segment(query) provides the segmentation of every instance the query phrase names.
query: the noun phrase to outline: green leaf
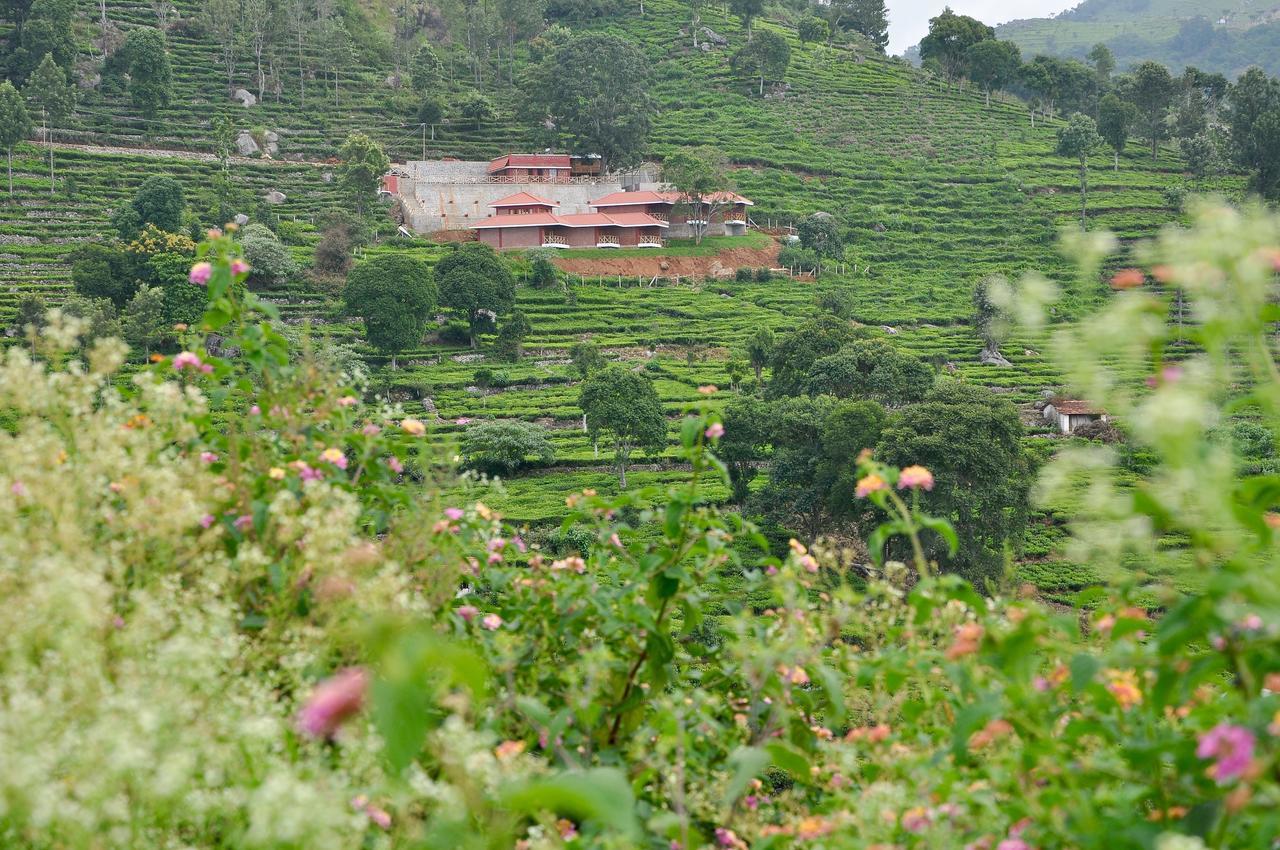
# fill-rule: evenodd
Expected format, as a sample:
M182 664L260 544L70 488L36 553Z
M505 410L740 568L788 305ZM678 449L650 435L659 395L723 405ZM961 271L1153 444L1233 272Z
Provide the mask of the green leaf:
M819 665L815 671L818 679L827 695L829 703L828 720L827 726L836 726L842 724L846 716L844 697L844 677L825 665Z
M1073 692L1077 694L1086 688L1093 680L1101 666L1101 662L1094 656L1083 652L1074 656L1070 663L1070 668Z
M959 541L956 533L950 523L944 519L922 515L915 517L922 526L938 534L947 542L950 556L954 556L957 552L959 547Z
M529 814L539 811L549 811L570 816L579 822L590 821L633 838L639 836L639 828L631 789L622 773L612 768L597 768L587 771L566 773L520 783L510 787L501 795L503 806L513 811Z
M770 763L770 754L759 747L739 747L728 757L728 762L733 771L730 779L725 788L724 803L725 808L731 807L741 795L752 779L758 776Z
M772 762L779 768L790 774L796 781L807 782L810 776L810 762L806 755L797 748L785 742L775 740L765 746Z

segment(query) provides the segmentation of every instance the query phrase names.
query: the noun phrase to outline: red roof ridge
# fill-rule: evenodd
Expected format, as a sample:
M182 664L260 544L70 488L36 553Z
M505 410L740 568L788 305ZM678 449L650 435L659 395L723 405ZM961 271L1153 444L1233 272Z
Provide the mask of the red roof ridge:
M488 204L489 207L495 207L533 205L537 205L551 207L555 208L560 206L559 202L544 199L527 192L522 191L497 200Z

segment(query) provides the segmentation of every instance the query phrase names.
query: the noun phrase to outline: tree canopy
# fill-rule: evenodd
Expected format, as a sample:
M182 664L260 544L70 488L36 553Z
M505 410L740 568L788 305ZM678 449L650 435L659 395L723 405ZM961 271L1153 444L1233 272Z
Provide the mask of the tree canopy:
M348 277L343 298L348 310L364 319L368 343L381 352L391 356L393 369L397 354L419 343L425 333L426 323L436 308L437 292L429 267L419 259L403 254L386 254L362 261L353 267Z
M920 55L923 60L935 59L948 77L953 79L966 76L968 68L967 62L970 48L979 42L996 38L994 29L972 17L956 14L948 6L941 14L929 20L929 31L920 43Z
M634 44L614 35L592 33L574 36L531 70L524 89L528 98L526 110L530 120L542 133L550 126L550 141L565 140L575 152L600 155L605 170L616 170L638 162L648 140L653 107L648 91L649 61Z
M129 92L132 102L147 118L154 118L160 109L168 105L172 95L172 71L164 34L160 30L150 27L140 27L130 31L124 49L129 71Z
M756 34L752 41L734 54L732 64L735 70L758 79L758 93L763 95L766 81L782 81L790 62L790 45L784 37L771 30L765 30Z
M633 451L640 450L652 455L660 452L666 445L667 432L666 421L661 404L651 381L643 375L617 366L609 366L594 373L582 383L578 403L585 415L587 427L593 439L603 436L611 441L621 486L627 487L626 473Z
M153 175L145 180L135 194L131 206L137 217L137 226L140 228L151 223L161 230L171 233L181 232L183 212L186 208L185 194L181 183L172 177L165 175Z
M462 438L461 453L468 467L493 475L509 475L534 463L548 465L554 462L555 454L546 429L534 423L512 420L501 420L477 423L468 427Z
M464 243L437 264L435 274L439 289L441 305L454 310L468 322L472 348L476 347L478 334L493 325L499 316L511 309L515 298L515 281L507 267L491 248L481 243Z
M718 149L710 147L701 147L692 149L679 149L664 160L662 167L662 180L680 195L680 205L688 210L690 219L698 223L694 225L695 244L700 244L715 213L729 205L721 196L731 188L726 159Z
M390 162L381 145L359 131L350 133L339 151L340 164L337 170L338 179L360 215L364 214L370 201L374 198L381 184L381 179L390 167Z

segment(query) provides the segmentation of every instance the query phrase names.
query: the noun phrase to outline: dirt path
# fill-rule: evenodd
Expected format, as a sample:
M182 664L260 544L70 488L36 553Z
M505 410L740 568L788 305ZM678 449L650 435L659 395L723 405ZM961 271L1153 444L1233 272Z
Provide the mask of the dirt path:
M119 155L138 156L167 159L180 159L204 162L218 162L217 157L211 153L178 149L156 148L140 148L117 146L105 146L55 142L54 146L55 150L75 151L103 155ZM228 158L232 164L263 166L294 166L333 167L333 164L312 160L291 160L263 158L253 158L234 155ZM41 142L37 146L47 149L47 145Z
M735 248L706 256L642 256L631 255L614 257L572 258L555 258L554 262L561 270L589 277L596 275L620 275L626 277L731 277L738 268L775 268L780 247L776 241L762 248Z

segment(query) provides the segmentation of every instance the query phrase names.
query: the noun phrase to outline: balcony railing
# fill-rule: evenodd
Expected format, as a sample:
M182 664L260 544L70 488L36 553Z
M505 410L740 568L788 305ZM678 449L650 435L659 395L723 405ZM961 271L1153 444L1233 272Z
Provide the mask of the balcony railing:
M556 233L547 233L543 235L542 243L542 247L547 248L568 248L569 244L564 236Z
M663 239L659 236L650 236L642 235L638 237L637 247L644 248L659 248L663 247Z
M597 239L596 247L601 248L616 248L620 247L619 239L616 235L608 234L601 234Z
M651 211L647 214L658 221L669 222L670 218L669 212L661 211Z
M724 212L724 220L726 224L747 224L747 214L745 209L731 209Z

